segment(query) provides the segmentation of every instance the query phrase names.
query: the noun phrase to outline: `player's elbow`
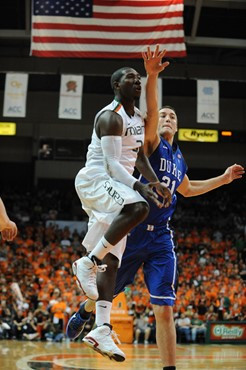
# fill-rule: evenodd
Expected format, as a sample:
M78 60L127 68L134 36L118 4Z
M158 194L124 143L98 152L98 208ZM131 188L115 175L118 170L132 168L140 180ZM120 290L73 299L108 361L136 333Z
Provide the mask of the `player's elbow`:
M192 190L188 187L186 189L182 190L181 194L185 197L192 197L193 195L193 194Z

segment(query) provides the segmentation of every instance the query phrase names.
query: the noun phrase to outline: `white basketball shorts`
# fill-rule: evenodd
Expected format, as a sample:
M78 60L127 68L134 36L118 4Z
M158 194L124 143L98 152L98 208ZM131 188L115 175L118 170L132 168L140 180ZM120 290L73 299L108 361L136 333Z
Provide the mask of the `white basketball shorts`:
M88 231L82 243L86 248L88 252L91 251L106 232L109 226L112 222L119 214L125 205L140 202L146 202L146 200L136 191L126 185L111 178L107 175L99 176L92 180L87 177L83 172L79 172L75 179L75 188L81 201L82 207L89 216ZM121 262L121 258L125 249L126 241L126 237L124 237L114 248L110 253L116 256Z

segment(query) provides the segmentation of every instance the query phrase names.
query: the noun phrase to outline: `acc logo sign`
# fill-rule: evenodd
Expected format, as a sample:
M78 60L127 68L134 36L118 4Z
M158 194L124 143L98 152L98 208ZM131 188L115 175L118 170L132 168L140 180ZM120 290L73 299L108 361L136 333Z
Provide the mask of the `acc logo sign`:
M63 112L65 114L72 115L76 116L77 114L77 109L75 108L65 108Z
M215 113L205 112L203 114L202 112L201 118L204 119L208 119L215 120Z
M22 113L22 107L20 106L11 106L8 108L8 112L11 113Z

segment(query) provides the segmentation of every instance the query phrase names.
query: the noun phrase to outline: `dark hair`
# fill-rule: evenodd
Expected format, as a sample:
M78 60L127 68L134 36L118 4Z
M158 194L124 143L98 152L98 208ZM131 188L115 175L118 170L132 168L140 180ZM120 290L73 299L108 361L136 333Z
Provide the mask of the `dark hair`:
M131 69L131 67L123 67L119 69L114 72L111 77L111 86L114 91L114 82L119 82L121 78L126 70Z
M169 105L165 105L163 106L159 109L159 110L167 108L173 110L177 116L176 110L171 106Z

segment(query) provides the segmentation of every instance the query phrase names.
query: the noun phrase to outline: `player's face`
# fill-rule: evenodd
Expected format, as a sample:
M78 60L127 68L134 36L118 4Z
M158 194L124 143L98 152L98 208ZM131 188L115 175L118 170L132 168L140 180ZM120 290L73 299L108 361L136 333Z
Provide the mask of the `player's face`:
M139 98L141 94L141 77L137 71L133 69L127 69L121 78L120 82L119 83L119 91L122 96L123 97L128 100L136 99L140 99Z
M159 134L164 137L168 137L169 138L174 136L177 131L177 118L176 114L172 109L168 108L164 108L159 111Z

